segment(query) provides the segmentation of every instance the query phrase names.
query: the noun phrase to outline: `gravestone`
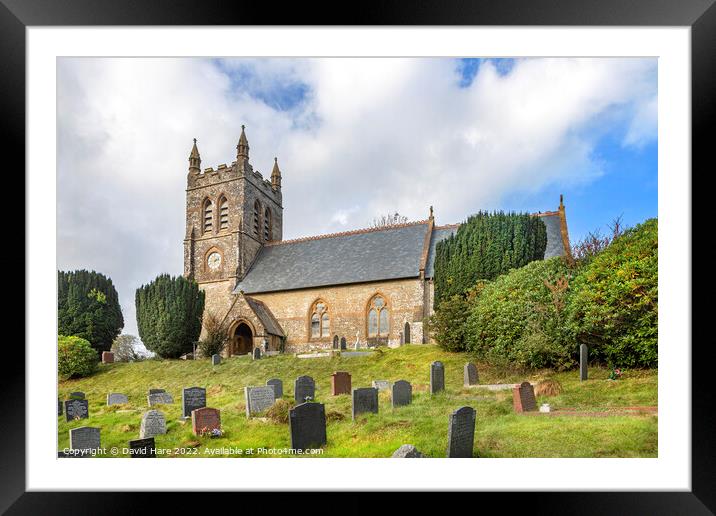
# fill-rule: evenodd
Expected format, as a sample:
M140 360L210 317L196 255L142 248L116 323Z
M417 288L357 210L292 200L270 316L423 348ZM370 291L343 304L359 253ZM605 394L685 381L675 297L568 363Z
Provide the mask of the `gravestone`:
M167 391L164 389L156 388L152 388L148 390L148 395L155 394L164 393Z
M430 369L430 391L432 395L436 393L444 390L444 366L441 361L436 361L431 364Z
M410 383L404 380L400 380L395 382L392 386L392 404L393 408L410 404L412 401L412 387Z
M336 334L333 339L333 349L338 349L339 347L339 338Z
M347 348L347 342L345 337L341 337L340 342L340 349L342 350L346 350Z
M373 387L368 388L357 388L352 390L352 417L355 421L356 416L362 413L378 413L378 390Z
M201 435L204 433L210 433L214 430L221 430L220 411L217 409L206 407L194 410L191 414L192 422L192 430L195 435Z
M66 421L70 421L78 419L83 419L88 418L88 400L80 399L72 399L65 402L65 407Z
M219 354L215 354L213 355L212 356L212 365L219 365L221 361L221 357Z
M325 407L320 403L302 403L289 410L289 424L291 444L291 448L295 450L303 450L315 448L319 448L327 443Z
M478 384L479 381L478 376L478 372L476 366L472 363L467 363L464 367L464 386L469 386Z
M156 446L154 437L150 437L143 439L129 440L129 448L130 458L156 458Z
M160 404L173 404L174 402L172 397L169 393L165 392L161 392L159 393L151 394L147 396L148 401L148 405L151 407Z
M404 343L406 344L410 344L411 342L411 330L409 322L406 322L404 328Z
M297 403L303 403L306 401L306 397L310 397L312 401L315 397L315 381L309 376L300 376L295 380L294 389L294 398Z
M588 348L586 344L580 344L579 352L580 360L580 381L586 381L588 378Z
M109 351L104 351L103 350L101 359L103 364L107 364L114 363L114 353Z
M140 439L143 439L166 433L166 424L164 415L162 412L155 410L149 410L143 414L141 422L139 435Z
M266 384L273 387L276 399L279 399L283 397L283 387L282 380L274 378L267 381Z
M261 359L261 349L257 347L253 349L253 360L256 360Z
M333 396L344 394L351 394L351 376L348 372L340 371L336 371L331 376L331 388Z
M399 448L392 454L392 458L421 458L423 457L422 453L417 450L414 445L405 444Z
M82 400L86 399L85 393L80 391L75 391L77 392L72 392L68 395L70 400L75 399Z
M473 454L473 448L475 427L476 411L470 407L464 406L454 411L451 415L449 421L447 458L471 458Z
M246 413L247 417L251 417L252 414L260 413L269 408L275 403L275 391L273 386L267 385L268 386L256 387L244 387L246 407Z
M518 386L513 387L513 405L515 412L519 413L529 411L536 411L537 409L533 386L528 382L523 382Z
M58 399L58 416L61 416L63 413L63 408L61 400Z
M386 380L373 380L372 382L372 386L380 391L381 390L385 390L390 389L390 382Z
M107 404L108 406L116 404L128 404L128 398L125 394L117 393L111 393L107 395Z
M191 412L196 409L202 408L206 406L206 389L199 387L191 387L182 389L182 418L186 419L191 417Z
M100 429L95 427L81 427L69 430L70 442L70 450L79 450L83 452L88 452L99 449L101 447L100 442Z

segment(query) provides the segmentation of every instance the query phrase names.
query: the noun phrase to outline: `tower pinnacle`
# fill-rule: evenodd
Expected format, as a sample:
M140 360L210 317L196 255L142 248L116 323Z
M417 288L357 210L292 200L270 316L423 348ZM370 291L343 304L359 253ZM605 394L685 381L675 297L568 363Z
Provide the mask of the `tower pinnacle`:
M247 160L249 159L249 146L247 138L245 132L245 126L243 125L240 127L242 128L241 133L237 147L237 158Z
M281 172L278 165L277 160L277 156L274 159L274 164L271 176L271 181L273 189L281 189Z
M193 146L189 158L189 171L191 172L200 173L201 158L196 144L197 141L195 137L193 140Z

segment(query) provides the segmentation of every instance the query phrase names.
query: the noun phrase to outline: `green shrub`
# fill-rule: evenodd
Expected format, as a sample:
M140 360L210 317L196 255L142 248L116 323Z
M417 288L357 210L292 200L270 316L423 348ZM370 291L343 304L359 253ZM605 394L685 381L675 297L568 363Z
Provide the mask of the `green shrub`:
M205 338L198 342L197 349L202 357L210 357L216 354L220 354L224 349L229 339L228 328L229 330L229 322L221 318L211 311L204 315L203 325L205 332Z
M580 272L573 284L574 294L569 300L567 311L570 331L575 342L588 344L590 359L605 361L612 365L624 367L656 367L658 353L658 219L649 219L618 237L604 250L593 258Z
M466 326L467 318L471 304L479 293L485 286L487 282L481 281L466 295L455 295L441 302L425 326L428 333L439 347L447 351L466 351Z
M86 339L75 336L58 336L58 374L61 380L88 376L93 373L96 369L99 359L97 352Z

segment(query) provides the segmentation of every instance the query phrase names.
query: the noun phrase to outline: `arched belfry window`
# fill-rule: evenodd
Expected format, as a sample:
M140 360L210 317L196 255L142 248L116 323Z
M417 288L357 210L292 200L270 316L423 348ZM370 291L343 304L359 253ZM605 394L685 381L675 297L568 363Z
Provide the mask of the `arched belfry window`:
M368 337L387 337L389 330L389 308L384 298L380 295L376 295L371 300L368 307Z
M267 207L264 214L263 235L264 240L267 241L271 240L271 226L272 222L271 217L271 210Z
M260 226L259 227L260 209L260 204L258 200L257 200L254 205L253 220L253 230L254 234L258 237L259 236L259 232Z
M210 199L206 199L204 203L203 210L203 229L204 233L212 231L213 227L213 204Z
M325 302L321 300L317 300L312 306L310 312L310 334L312 339L325 338L330 337L330 317L328 308Z
M228 229L229 225L229 208L228 201L226 197L222 196L219 202L220 229Z

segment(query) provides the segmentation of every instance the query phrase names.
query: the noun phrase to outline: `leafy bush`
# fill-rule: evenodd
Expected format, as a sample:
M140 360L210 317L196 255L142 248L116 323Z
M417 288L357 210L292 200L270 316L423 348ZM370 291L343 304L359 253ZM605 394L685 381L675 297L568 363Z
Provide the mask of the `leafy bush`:
M75 336L58 336L58 374L61 380L88 376L95 371L99 361L99 357L97 352L86 339Z
M564 314L572 273L561 256L546 260L533 262L521 268L513 270L486 285L472 301L467 318L465 333L468 350L475 352L481 359L502 365L516 365L535 368L553 367L559 369L566 368L574 364L574 350L564 326Z
M115 339L110 350L114 353L114 362L128 362L139 361L147 358L136 350L139 343L139 339L136 336L128 334L122 334Z
M443 350L456 352L466 350L466 326L467 318L471 304L485 286L487 282L481 281L465 295L454 295L440 304L426 326L430 336Z
M220 354L224 349L229 338L228 331L229 322L219 317L215 313L211 312L204 315L203 325L205 332L205 338L199 341L197 348L202 357L210 357L215 354Z
M580 272L573 284L574 294L569 301L567 309L569 328L575 341L589 345L590 359L602 360L614 365L633 367L653 367L657 365L658 343L658 219L649 219L618 237L604 250L592 259Z
M139 335L146 348L163 358L177 358L185 353L191 352L200 334L205 294L198 287L198 283L180 276L171 278L167 273L159 276L152 282L137 289L135 299Z
M73 335L78 336L90 342L93 348L101 352L109 350L114 339L119 335L124 323L116 289L111 280L102 274L94 271L78 270L71 272L58 271L58 334L63 335Z

